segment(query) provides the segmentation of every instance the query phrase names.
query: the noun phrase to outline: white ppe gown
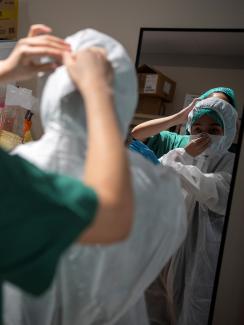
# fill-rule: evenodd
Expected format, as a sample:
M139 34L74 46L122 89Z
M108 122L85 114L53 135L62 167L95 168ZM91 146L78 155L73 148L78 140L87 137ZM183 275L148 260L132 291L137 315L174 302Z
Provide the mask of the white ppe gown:
M223 228L225 220L225 215L228 198L234 160L234 154L227 151L234 138L236 130L236 120L237 116L236 112L232 106L223 100L210 98L198 103L197 109L210 107L218 113L224 124L224 135L220 144L216 148L215 155L213 150L209 150L194 158L188 154L183 148L174 149L167 154L161 157L160 161L163 165L172 167L181 179L187 209L188 227L187 236L180 248L174 256L171 261L167 277L166 285L169 296L169 301L173 303L174 318L177 325L207 325L218 258ZM191 124L192 113L189 118L189 124Z
M96 245L73 245L61 259L51 288L42 297L33 297L8 284L4 286L4 319L6 325L113 325L147 325L148 321L143 296L145 290L156 277L162 268L179 247L186 235L186 217L179 179L170 168L153 165L137 153L128 152L135 200L135 211L133 227L128 239L120 243L106 246ZM63 173L81 179L86 153L86 133L85 114L82 100L72 84L64 67L60 67L49 77L42 96L41 112L45 135L38 141L17 147L14 153L19 155L45 170ZM115 105L120 127L125 137L136 106L137 96L136 75L132 64L123 48L119 43L107 36L93 30L86 30L66 39L71 43L73 50L93 46L101 46L107 48L108 56L114 70L114 80ZM99 165L99 156L96 161Z

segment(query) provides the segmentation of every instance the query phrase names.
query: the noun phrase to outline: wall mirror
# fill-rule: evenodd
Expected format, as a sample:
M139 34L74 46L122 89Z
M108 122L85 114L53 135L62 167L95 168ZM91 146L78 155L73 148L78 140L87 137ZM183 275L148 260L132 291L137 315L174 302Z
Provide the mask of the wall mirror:
M240 195L242 185L236 175L241 175L241 165L244 164L243 159L243 144L241 149L243 130L243 118L244 96L243 88L244 74L244 29L198 29L164 28L141 28L139 38L136 62L137 69L145 65L162 73L169 78L175 81L176 85L175 91L172 100L165 103L164 110L158 113L147 111L142 113L137 111L134 117L133 126L145 121L165 115L170 115L180 110L191 96L197 96L209 89L221 86L232 88L235 92L237 105L239 128L234 144L235 162L233 172L227 209L219 253L217 258L218 265L215 277L211 306L209 314L209 323L212 323L214 316L214 308L216 301L219 277L222 272L226 282L227 277L226 273L221 268L223 259L227 250L230 257L231 243L241 237L235 236L234 229L240 229L240 220L231 215L231 211L238 211L238 206L241 206ZM230 313L235 310L236 306L241 304L238 297L234 297L238 300L233 299L232 307L226 306ZM232 256L237 256L236 251L232 251ZM228 324L224 321L225 317L222 317L222 324ZM228 243L225 243L226 235L229 239ZM239 282L236 280L235 284L237 289ZM220 324L216 318L214 324ZM233 277L239 280L238 275ZM225 267L229 263L225 261ZM231 277L231 271L227 274ZM228 224L232 225L231 229ZM231 292L225 291L226 294ZM178 128L177 132L181 132Z

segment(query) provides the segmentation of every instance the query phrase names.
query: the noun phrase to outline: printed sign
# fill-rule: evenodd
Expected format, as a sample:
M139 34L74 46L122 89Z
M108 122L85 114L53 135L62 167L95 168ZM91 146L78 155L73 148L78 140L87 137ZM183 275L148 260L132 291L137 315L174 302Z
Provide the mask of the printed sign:
M0 0L0 40L16 40L17 38L17 34L18 14L18 0Z
M144 93L155 93L156 91L158 79L158 75L156 74L148 74L146 77L144 88Z

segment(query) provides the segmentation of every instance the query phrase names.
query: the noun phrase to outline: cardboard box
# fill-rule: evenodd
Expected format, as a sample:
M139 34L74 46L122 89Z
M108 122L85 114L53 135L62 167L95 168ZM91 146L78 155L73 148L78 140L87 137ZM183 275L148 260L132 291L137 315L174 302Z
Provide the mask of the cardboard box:
M0 0L0 39L3 40L16 40L17 38L17 34L18 14L18 0Z
M137 108L136 112L139 113L149 114L154 115L163 115L165 111L164 101L159 97L141 96L139 96L139 99Z
M173 99L175 91L176 86L176 82L166 76L160 72L146 65L143 65L137 69L138 74L139 94L142 95L154 97L159 97L165 101L170 103Z

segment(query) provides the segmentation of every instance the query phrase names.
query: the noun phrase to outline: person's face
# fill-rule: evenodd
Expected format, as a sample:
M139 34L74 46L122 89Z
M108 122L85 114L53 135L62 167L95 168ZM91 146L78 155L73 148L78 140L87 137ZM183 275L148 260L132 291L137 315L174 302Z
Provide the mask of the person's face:
M217 92L212 94L208 97L213 97L221 99L227 101L229 103L230 103L229 99L225 94L220 92Z
M222 127L218 124L210 117L208 115L204 115L196 121L192 126L191 129L191 133L192 135L196 135L202 133L206 133L214 135L223 135L224 133L224 131Z

